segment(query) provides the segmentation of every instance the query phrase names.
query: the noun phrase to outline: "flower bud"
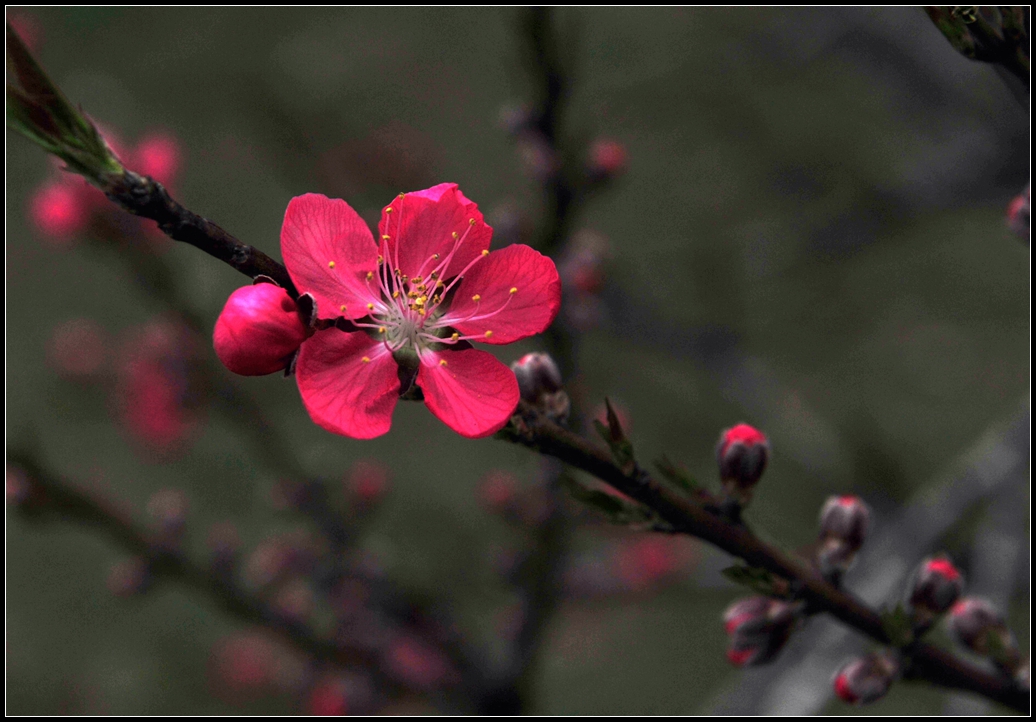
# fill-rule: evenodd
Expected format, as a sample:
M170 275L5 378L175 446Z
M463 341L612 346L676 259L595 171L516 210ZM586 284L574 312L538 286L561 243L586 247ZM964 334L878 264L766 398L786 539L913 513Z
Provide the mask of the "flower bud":
M173 183L181 166L181 158L182 154L178 140L170 134L160 131L150 133L139 140L134 156L138 171L167 186Z
M908 603L916 626L924 630L932 624L937 616L949 610L963 592L964 582L962 575L946 557L926 558L915 572L910 583Z
M870 510L857 496L831 496L823 506L820 513L820 542L816 555L816 560L822 574L826 577L842 573L850 568L867 535L870 519Z
M478 488L478 498L482 506L489 511L496 513L506 513L512 510L517 500L518 490L518 480L509 472L497 470L492 470L481 481Z
M950 630L959 643L977 653L991 658L997 665L1013 674L1019 667L1021 660L1016 641L1001 615L991 603L984 599L968 597L956 602L950 610L949 619Z
M112 566L107 579L107 587L112 594L121 598L127 598L142 593L147 590L152 580L151 570L147 560L142 557L134 557Z
M596 180L607 180L622 174L626 169L628 160L626 148L618 141L607 139L598 139L591 145L588 171L591 177Z
M517 379L521 396L525 401L536 402L543 394L554 393L560 389L562 381L560 372L556 364L547 353L529 353L510 365Z
M1030 235L1030 186L1027 186L1025 190L1013 199L1009 205L1007 211L1007 222L1010 229L1021 239L1028 243Z
M728 607L723 617L726 631L730 638L727 654L728 660L736 666L754 666L769 662L779 653L790 636L799 617L801 606L781 600L759 596L739 600Z
M181 491L173 489L164 489L153 494L147 504L147 512L151 519L151 525L156 544L167 549L175 549L182 540L185 529L188 506L187 499Z
M217 355L226 367L234 373L249 376L270 374L285 368L293 354L305 339L308 331L298 314L296 305L284 289L269 282L238 288L229 298L216 323L213 339Z
M885 696L894 680L898 677L900 670L900 663L895 653L885 650L854 659L840 669L836 674L833 680L834 691L843 701L857 705L867 704L878 700Z
M71 182L64 180L47 183L35 192L30 200L29 215L34 226L47 241L59 246L67 246L76 235L85 231L90 219L90 211L82 190Z
M390 478L389 469L377 460L358 460L349 471L347 486L349 491L359 503L366 505L373 504L382 498L389 488Z
M739 424L723 432L717 445L716 451L720 474L724 489L728 496L743 506L751 499L752 489L758 481L766 467L769 454L769 444L766 436L752 426L745 424Z

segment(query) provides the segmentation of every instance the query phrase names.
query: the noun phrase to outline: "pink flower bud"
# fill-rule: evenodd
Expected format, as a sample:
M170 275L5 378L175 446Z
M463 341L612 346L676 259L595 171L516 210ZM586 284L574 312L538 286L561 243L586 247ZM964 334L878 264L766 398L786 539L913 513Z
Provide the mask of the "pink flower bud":
M542 396L560 390L562 381L560 372L556 364L547 353L529 353L512 363L511 368L517 377L521 397L526 401L535 402Z
M870 513L868 508L857 496L831 496L823 506L820 513L820 542L816 556L819 568L825 576L846 571L852 564L867 535L870 521Z
M599 139L591 146L589 168L591 175L597 178L604 179L615 177L625 172L628 160L626 148L618 141L607 139Z
M49 182L37 190L30 199L30 218L33 224L46 240L51 241L54 245L65 246L77 235L85 231L89 218L89 208L81 188L66 180Z
M911 608L923 617L938 615L948 611L963 592L964 582L962 575L946 557L926 558L915 572L911 581L908 601Z
M1028 242L1030 235L1030 186L1027 185L1026 189L1012 200L1007 209L1007 223L1011 230L1020 238Z
M768 597L758 596L739 600L728 607L723 617L726 631L730 639L727 655L729 661L736 666L754 666L769 662L778 654L789 638L799 618L800 607L792 603Z
M180 169L181 161L181 151L180 146L176 138L169 134L161 132L153 132L141 139L137 146L134 159L137 167L133 169L150 177L165 185L173 183Z
M900 664L896 655L890 651L882 651L852 660L838 671L833 680L834 691L843 701L857 705L867 704L878 700L885 696L900 672Z
M307 336L307 330L298 314L296 305L284 289L269 282L238 288L229 298L216 323L213 339L216 353L225 366L234 373L249 376L269 374L284 369L292 356Z
M760 478L767 464L769 453L769 444L766 436L753 427L746 424L739 424L723 432L717 445L716 450L721 480L728 495L744 506L750 498L752 489Z

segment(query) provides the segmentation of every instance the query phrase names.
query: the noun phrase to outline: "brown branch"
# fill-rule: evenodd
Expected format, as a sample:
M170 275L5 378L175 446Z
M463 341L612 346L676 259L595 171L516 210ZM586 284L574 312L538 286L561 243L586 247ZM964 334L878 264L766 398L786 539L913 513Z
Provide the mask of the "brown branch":
M522 401L510 425L498 434L498 438L522 445L560 460L590 474L651 509L678 531L700 538L745 561L796 583L800 595L814 609L830 613L844 623L883 644L892 642L884 631L880 615L855 598L825 581L808 566L760 540L744 525L734 524L663 485L642 470L623 471L608 451L553 423L533 407ZM1021 712L1028 712L1030 697L1010 680L973 667L943 650L925 643L917 643L908 650L912 663L912 675L943 687L972 691Z

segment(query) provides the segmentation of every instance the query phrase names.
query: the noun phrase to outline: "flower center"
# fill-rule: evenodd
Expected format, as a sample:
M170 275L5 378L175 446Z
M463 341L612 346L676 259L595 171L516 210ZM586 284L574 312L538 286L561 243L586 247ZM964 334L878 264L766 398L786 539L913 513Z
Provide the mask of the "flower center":
M420 357L434 344L454 345L463 340L484 340L492 335L492 331L466 336L450 329L451 323L486 319L496 315L506 307L518 289L512 288L505 302L498 308L487 313L481 307L481 298L477 293L472 298L476 305L475 312L464 318L446 318L444 303L447 295L476 263L490 253L484 250L453 277L446 279L442 277L477 222L471 217L463 234L452 233L452 246L446 254L435 253L426 259L413 277L406 276L400 268L398 250L403 240L398 234L402 219L396 224L397 236L389 255L390 227L395 207L389 206L385 211L389 218L379 242L378 270L367 273L367 285L376 301L367 303L371 323L354 321L354 325L375 330L393 353L410 348ZM403 205L400 201L397 217L401 214ZM397 200L402 201L404 193Z

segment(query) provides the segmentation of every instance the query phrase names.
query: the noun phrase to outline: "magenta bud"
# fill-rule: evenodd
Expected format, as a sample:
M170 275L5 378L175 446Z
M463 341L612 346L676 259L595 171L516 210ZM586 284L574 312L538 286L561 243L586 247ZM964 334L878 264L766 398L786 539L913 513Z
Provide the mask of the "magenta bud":
M916 621L928 624L932 620L927 618L947 612L963 592L964 580L961 574L948 558L940 556L924 560L915 572L910 583L908 603L917 616L921 618Z
M891 685L899 675L901 666L895 653L885 650L854 659L841 668L834 677L833 682L834 691L842 700L851 704L860 705L877 701L886 695Z
M752 489L759 480L766 466L769 455L769 444L765 435L750 425L739 424L723 432L717 445L716 450L720 474L724 489L730 497L743 505L749 501Z
M542 396L560 390L562 383L561 374L556 364L547 353L529 353L511 364L511 368L515 373L518 383L521 396L525 401L536 402Z
M823 506L820 513L820 542L816 554L816 561L822 573L825 577L844 572L851 566L866 537L870 521L870 510L858 497L847 495L830 497Z
M723 616L725 630L730 638L727 659L736 666L752 666L764 664L772 660L780 651L789 638L800 616L801 606L781 600L768 597L758 596L739 600L728 607Z
M268 283L238 288L229 298L216 323L213 339L216 353L225 366L234 373L248 376L265 375L284 369L292 356L307 336L308 330L299 316L296 305L283 288Z

